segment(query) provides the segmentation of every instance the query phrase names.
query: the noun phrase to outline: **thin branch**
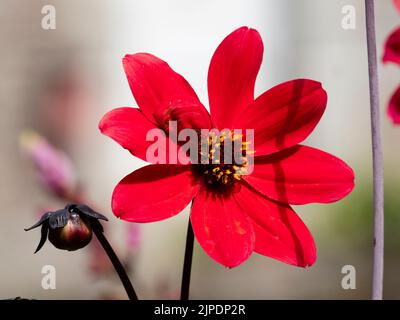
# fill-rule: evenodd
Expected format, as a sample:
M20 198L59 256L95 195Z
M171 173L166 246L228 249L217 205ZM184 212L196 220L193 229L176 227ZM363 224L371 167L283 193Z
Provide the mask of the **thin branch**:
M374 215L374 238L373 269L372 300L381 300L383 296L384 253L384 194L383 171L383 155L381 139L380 124L380 116L378 78L377 52L376 45L375 25L374 4L374 0L365 0L367 41L368 53L369 78L371 117L372 145L373 159L373 175Z

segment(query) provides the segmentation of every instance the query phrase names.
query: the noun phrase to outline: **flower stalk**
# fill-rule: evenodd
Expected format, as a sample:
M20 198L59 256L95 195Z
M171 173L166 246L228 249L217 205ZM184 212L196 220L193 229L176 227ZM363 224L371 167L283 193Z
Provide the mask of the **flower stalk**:
M374 4L374 0L365 0L366 24L369 74L370 101L371 117L372 147L373 161L373 185L374 207L374 239L373 262L372 300L381 300L383 295L384 252L384 195L383 172L383 155L381 139L379 98L378 77L377 55L376 42Z
M194 240L194 234L191 222L189 217L189 219L187 232L186 243L185 254L184 259L182 279L181 292L181 300L189 300L190 281L191 275L191 270L193 254Z

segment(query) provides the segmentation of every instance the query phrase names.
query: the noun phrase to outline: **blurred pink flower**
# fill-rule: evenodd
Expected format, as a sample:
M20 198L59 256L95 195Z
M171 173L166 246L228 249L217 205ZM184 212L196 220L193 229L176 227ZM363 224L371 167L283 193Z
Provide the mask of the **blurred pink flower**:
M103 276L108 274L112 274L114 269L109 259L98 241L93 241L90 246L89 249L90 250L89 267L90 274L96 276Z
M128 225L127 234L127 247L132 250L137 250L140 245L141 239L141 233L140 226L137 224L133 223Z
M33 131L28 130L21 133L20 138L20 145L23 152L32 162L36 170L39 179L43 185L45 187L51 192L61 198L70 199L77 193L78 185L73 164L66 154L62 151L57 149L48 142L44 137Z

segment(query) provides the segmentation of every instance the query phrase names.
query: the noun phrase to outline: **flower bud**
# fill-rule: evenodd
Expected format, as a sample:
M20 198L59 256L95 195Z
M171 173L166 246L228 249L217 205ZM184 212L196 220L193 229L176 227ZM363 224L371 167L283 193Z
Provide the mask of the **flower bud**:
M81 218L79 214L75 213L71 213L66 224L62 228L49 229L48 239L56 248L64 250L72 251L77 250L84 247L91 241L92 237L92 229L90 223L83 218Z
M73 251L84 247L91 242L94 227L102 229L98 219L107 220L106 217L96 212L86 205L69 204L63 209L45 213L37 223L28 229L24 229L27 231L42 226L41 231L41 239L35 253L40 250L48 238L49 240L56 248L64 250Z

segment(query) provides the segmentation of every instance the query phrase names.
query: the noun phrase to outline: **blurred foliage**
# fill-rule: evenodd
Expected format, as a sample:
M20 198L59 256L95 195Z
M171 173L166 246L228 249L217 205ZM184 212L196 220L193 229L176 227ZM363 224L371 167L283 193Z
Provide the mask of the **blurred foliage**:
M368 180L362 177L357 183L354 192L349 196L351 201L346 201L340 202L332 208L338 213L335 214L332 226L337 234L343 237L350 238L352 245L356 247L362 247L371 245L373 237L373 194L372 179ZM400 222L400 180L394 179L394 177L386 176L385 179L385 251L397 250L400 246L400 234L399 230Z

